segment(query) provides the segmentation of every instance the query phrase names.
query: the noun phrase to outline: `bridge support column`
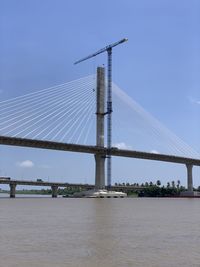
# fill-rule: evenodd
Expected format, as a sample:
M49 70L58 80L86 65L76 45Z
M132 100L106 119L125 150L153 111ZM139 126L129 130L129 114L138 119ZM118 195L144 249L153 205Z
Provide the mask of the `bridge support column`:
M188 192L193 193L193 180L192 171L193 165L191 164L186 164L187 170L187 186Z
M197 192L193 191L193 180L192 171L193 165L191 164L186 164L187 170L187 191L183 192L181 192L181 196L186 197L197 197L197 196L199 197L200 196L199 192Z
M53 185L52 187L51 185L52 193L52 198L57 198L58 192L58 186Z
M105 187L105 157L104 155L96 154L95 157L96 166L95 171L96 175L95 173L95 188L98 189L104 189Z
M16 184L10 184L10 198L15 198L16 190Z
M96 113L97 117L96 122L96 145L99 147L104 147L104 126L105 106L105 68L101 67L97 67L97 81L96 104L97 108ZM105 155L100 154L96 154L95 157L96 168L95 169L95 188L97 189L101 189L105 188Z

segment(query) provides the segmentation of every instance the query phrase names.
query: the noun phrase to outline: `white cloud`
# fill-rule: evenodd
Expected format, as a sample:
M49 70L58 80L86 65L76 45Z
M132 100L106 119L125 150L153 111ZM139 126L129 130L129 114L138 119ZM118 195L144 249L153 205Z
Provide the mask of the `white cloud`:
M160 153L156 150L151 150L150 153L158 154Z
M34 163L30 160L25 160L21 162L19 162L18 161L17 166L24 168L30 168L34 167Z
M200 100L195 99L192 97L188 97L190 102L194 104L196 104L200 105Z
M119 148L120 149L125 149L129 150L133 148L131 146L126 144L127 143L121 142L119 143L117 143L112 146Z

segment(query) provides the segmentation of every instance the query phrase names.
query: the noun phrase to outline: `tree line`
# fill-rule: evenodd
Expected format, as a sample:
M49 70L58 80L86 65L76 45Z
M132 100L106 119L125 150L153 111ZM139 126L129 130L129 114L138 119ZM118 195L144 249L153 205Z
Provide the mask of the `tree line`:
M137 193L138 197L176 197L180 196L180 193L188 190L183 186L181 184L180 180L168 182L167 183L166 185L162 185L160 180L157 180L156 183L153 183L152 181L139 184L140 183L132 183L134 184L126 183L115 183L116 186L127 186L125 187L131 186L140 187L140 190L135 189L127 191L128 195L134 194ZM196 187L198 188L194 188L194 191L196 191L200 192L200 186Z

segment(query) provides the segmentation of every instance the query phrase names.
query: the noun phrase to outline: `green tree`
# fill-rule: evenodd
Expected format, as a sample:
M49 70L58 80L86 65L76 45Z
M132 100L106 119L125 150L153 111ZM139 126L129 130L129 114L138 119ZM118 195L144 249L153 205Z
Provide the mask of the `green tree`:
M159 180L157 180L156 185L159 186L161 185L161 181Z

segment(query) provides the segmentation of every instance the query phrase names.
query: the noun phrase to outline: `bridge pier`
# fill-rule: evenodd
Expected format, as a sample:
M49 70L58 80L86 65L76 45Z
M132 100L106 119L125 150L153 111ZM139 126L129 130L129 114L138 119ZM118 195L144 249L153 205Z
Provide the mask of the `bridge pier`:
M10 186L10 198L15 198L16 192L16 184L11 183Z
M53 185L52 187L51 185L52 193L52 198L57 198L58 192L58 186Z
M193 165L191 164L186 164L187 170L187 190L189 194L189 191L192 195L193 191L193 178L192 171Z
M95 157L96 166L95 167L95 189L105 189L105 156L100 154L96 154Z
M188 163L187 165L186 163L187 171L187 191L183 192L181 192L181 196L186 197L198 197L200 196L199 192L197 192L193 191L193 178L192 171L193 165Z

